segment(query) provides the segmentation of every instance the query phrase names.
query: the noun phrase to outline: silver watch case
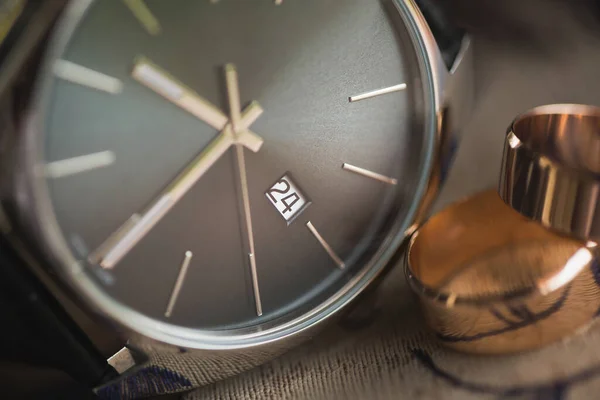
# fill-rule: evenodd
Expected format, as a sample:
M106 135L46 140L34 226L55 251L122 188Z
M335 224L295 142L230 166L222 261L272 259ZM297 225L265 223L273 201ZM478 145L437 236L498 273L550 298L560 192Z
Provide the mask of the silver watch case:
M57 246L42 216L34 211L41 208L32 206L40 200L36 197L35 172L31 166L31 140L34 140L33 124L29 123L21 134L17 133L9 160L2 160L5 164L3 177L1 183L4 188L0 213L0 227L3 233L13 244L32 269L59 297L75 317L82 311L117 331L130 347L145 353L179 353L184 349L188 352L197 353L208 366L228 359L235 360L227 370L230 375L259 364L269 359L311 336L351 302L383 272L361 274L346 286L355 289L343 291L309 313L283 325L251 330L237 336L235 341L226 339L201 341L196 337L192 338L183 331L177 337L151 328L152 320L131 322L126 313L122 313L119 320L107 317L118 313L109 311L119 304L101 304L94 300L93 292L99 290L90 286L87 295L83 296L72 288L74 274L67 274L51 267L62 257L56 252ZM435 39L425 19L413 0L391 0L407 27L414 46L420 52L419 61L421 73L429 75L433 84L436 132L434 161L430 165L428 183L421 197L420 205L414 214L412 226L405 231L405 237L409 236L424 218L437 194L453 156L460 131L472 106L473 91L471 46L469 38L465 37L452 69L447 69ZM64 14L52 45L56 48L74 27L80 13L92 0L73 1ZM394 254L388 251L387 260L389 265ZM73 264L74 269L81 267ZM401 243L395 243L396 249Z

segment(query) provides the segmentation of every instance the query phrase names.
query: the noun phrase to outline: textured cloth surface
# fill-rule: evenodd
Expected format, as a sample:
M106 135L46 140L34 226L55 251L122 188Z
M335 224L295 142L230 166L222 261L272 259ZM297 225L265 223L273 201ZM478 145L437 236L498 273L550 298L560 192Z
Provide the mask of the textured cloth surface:
M197 390L184 398L189 400L212 399L398 399L494 399L510 396L525 399L593 399L600 389L600 325L594 323L571 338L552 345L542 350L511 356L471 356L447 350L441 346L426 327L416 300L405 287L401 270L397 269L382 286L375 297L361 304L362 310L357 310L318 337L276 360L234 378Z
M417 301L406 285L401 266L397 266L372 298L363 299L351 314L313 339L279 358L245 373L196 390L184 396L187 400L222 399L496 399L502 398L531 399L600 399L600 325L597 321L572 337L538 351L513 356L487 357L466 355L444 349L426 327ZM486 14L472 15L467 23L477 32L474 42L478 103L461 143L457 158L437 205L436 210L464 196L497 185L506 127L517 114L542 104L574 102L600 105L600 32L597 21L578 6L586 2L538 0L519 1L455 0L464 10L491 7ZM201 367L192 356L181 355L154 355L151 364L134 380L121 382L121 387L107 388L106 397L115 399L146 394L180 391L199 383L212 372Z

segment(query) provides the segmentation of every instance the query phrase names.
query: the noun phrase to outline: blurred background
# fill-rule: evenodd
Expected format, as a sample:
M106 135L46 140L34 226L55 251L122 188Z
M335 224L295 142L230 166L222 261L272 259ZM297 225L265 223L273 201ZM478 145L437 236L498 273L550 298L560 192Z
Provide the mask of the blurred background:
M578 103L600 105L600 0L439 0L444 3L454 20L472 34L474 43L476 79L476 105L471 119L463 135L456 159L442 194L433 212L464 196L496 185L499 176L505 132L509 124L518 114L536 106L553 103Z

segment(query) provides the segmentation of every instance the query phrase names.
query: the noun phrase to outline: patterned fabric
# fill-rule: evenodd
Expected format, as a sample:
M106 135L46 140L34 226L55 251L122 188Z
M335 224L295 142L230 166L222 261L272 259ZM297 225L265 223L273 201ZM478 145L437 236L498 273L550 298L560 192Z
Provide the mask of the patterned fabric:
M205 352L200 354L182 349L173 351L172 348L158 348L153 341L147 347L138 342L136 348L148 356L148 360L140 365L129 370L114 381L96 389L96 393L102 400L125 399L141 399L149 396L180 392L194 388L208 385L216 381L237 375L273 359L283 353L283 349L278 350L277 345L269 346L268 351L262 350L248 351L241 353L236 351L228 353L218 351L213 353Z
M415 297L405 285L401 268L396 268L378 291L358 304L357 308L318 336L281 357L242 374L193 391L183 397L188 400L233 399L263 400L338 399L496 399L500 398L535 399L593 399L600 388L600 325L594 323L574 336L539 351L510 356L472 356L445 349L426 326ZM98 393L102 399L136 399L153 394L185 391L207 377L212 368L183 353L171 358L154 358L153 362L161 365L147 366L117 384L103 388ZM538 319L532 319L530 323L535 324Z
M366 308L353 313L319 337L282 357L233 379L222 381L189 394L187 400L214 399L391 399L495 399L508 397L523 399L591 399L600 397L597 393L600 388L600 326L595 324L570 338L539 351L510 356L472 356L444 349L426 327L415 298L406 291L399 267L394 271L378 293L379 297ZM357 319L357 314L365 316Z
M142 368L135 375L129 376L115 384L104 387L98 390L97 394L101 399L110 400L119 400L125 398L142 398L151 396L157 393L168 393L177 392L192 388L193 386L190 380L171 370L166 368L162 368L155 365Z

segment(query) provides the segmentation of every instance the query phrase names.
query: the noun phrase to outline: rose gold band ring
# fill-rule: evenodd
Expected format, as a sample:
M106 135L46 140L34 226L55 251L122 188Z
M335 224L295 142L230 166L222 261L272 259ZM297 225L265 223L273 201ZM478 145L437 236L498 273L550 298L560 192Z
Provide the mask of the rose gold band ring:
M586 105L558 104L536 108L516 118L508 130L505 146L499 193L503 200L515 210L547 227L579 239L597 241L600 237L600 108Z

